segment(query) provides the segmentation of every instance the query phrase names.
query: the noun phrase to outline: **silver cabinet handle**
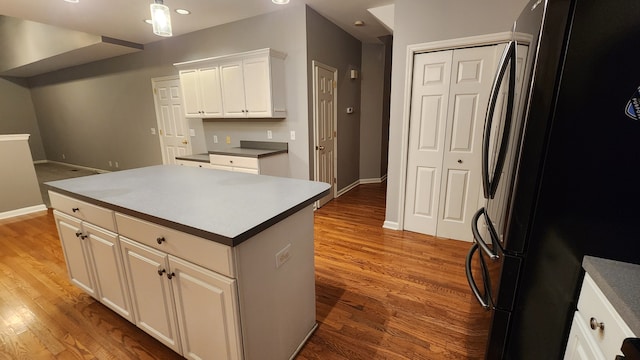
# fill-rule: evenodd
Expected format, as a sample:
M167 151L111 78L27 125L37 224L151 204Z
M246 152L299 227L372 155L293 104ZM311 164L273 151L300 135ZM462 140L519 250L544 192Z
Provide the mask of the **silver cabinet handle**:
M595 317L591 317L590 320L590 326L592 330L596 330L599 329L603 332L605 328L605 324L602 322L598 322L598 321Z

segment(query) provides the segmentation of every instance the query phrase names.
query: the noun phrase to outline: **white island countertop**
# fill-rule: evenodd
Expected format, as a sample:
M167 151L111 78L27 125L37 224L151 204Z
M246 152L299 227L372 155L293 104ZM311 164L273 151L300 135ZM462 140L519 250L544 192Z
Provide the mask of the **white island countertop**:
M330 186L326 183L218 170L172 165L161 165L55 181L46 183L52 191L71 196L84 201L207 239L231 246L235 246L292 214L308 206L328 193Z

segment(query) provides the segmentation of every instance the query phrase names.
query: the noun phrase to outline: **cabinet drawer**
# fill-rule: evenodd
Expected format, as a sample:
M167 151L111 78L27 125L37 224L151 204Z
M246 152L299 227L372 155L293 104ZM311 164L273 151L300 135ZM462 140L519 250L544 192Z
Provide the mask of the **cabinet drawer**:
M590 335L598 345L606 359L614 359L616 355L621 354L620 348L625 338L634 336L630 329L624 322L589 275L586 273L578 303L578 309L577 313L583 323L589 330ZM592 317L595 322L604 324L604 328L597 328L594 330L590 327Z
M49 191L50 200L53 208L77 218L101 227L115 232L114 211L107 209L51 191Z
M164 252L194 263L221 274L231 277L235 277L232 256L232 248L228 246L152 223L119 213L115 213L115 218L118 226L119 234Z
M236 156L220 155L214 154L210 154L210 163L214 165L223 165L235 167L249 168L258 170L258 158Z

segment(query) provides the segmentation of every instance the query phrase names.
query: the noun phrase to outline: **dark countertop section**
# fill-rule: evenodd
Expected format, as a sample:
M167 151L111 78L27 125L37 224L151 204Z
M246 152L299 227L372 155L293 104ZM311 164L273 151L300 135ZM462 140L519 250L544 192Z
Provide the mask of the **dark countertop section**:
M180 231L231 246L235 246L307 206L329 193L329 184L311 181L209 169L203 172L201 168L173 165L161 165L55 181L45 183L52 190L91 203Z
M208 155L211 154L235 156L260 158L284 153L288 153L288 143L282 142L272 142L250 141L240 140L240 147L234 147L223 149L209 150L208 153L191 155L176 157L176 159L181 160L204 162L210 162Z
M194 161L208 163L210 162L209 153L204 153L206 154L197 154L181 156L176 157L177 160L181 160Z
M585 270L591 277L618 313L636 336L640 338L640 265L633 264L589 256L585 256L583 260L582 265Z

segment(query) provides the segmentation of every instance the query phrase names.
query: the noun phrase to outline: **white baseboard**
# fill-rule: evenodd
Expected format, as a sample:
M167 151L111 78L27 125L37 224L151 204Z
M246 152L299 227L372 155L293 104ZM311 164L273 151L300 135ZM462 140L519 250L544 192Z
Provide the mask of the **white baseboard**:
M381 183L385 181L387 177L386 173L384 176L380 178L360 179L342 189L337 192L336 197L343 195L354 188L361 184L376 184Z
M346 193L354 188L360 184L360 180L358 180L356 181L342 189L337 192L336 197L338 197Z
M71 167L90 171L94 171L100 173L108 173L112 171L110 171L102 169L87 167L73 164L56 161L50 160L46 160L37 163L53 163Z
M33 164L39 164L46 163L49 161L47 160L35 160L34 159Z
M360 179L359 182L359 184L374 184L381 183L385 181L387 177L386 173L385 175L379 178Z
M47 207L43 204L39 204L41 205L37 205L23 208L14 210L12 210L0 213L0 220L33 213L43 211L47 211Z
M400 230L400 227L398 222L386 221L384 221L383 226L383 228L393 230Z

